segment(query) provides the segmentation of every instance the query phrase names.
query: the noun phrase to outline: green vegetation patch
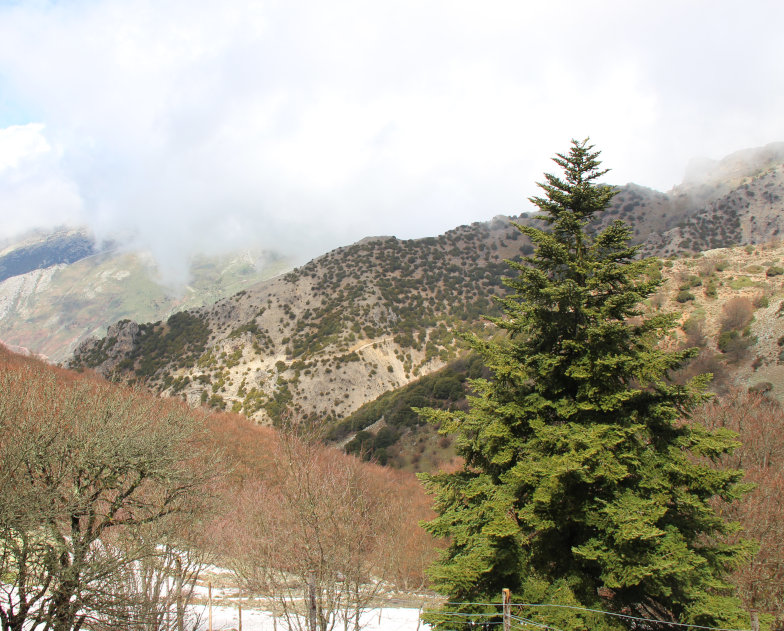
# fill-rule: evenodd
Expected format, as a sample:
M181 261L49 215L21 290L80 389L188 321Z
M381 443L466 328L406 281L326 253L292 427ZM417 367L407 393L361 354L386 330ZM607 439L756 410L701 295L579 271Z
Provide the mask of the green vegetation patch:
M179 312L171 316L164 324L160 322L140 325L138 338L128 359L138 364L134 373L139 377L148 378L173 361L177 367L187 367L193 365L204 352L209 336L209 329L204 317L185 312Z
M345 448L347 452L359 455L367 460L372 459L387 465L389 448L397 444L404 434L427 424L414 409L422 407L436 407L442 409L457 409L464 406L469 379L481 376L483 372L483 365L478 355L471 355L465 358L457 360L440 370L417 380L402 388L385 393L373 401L364 405L351 415L333 425L327 434L327 439L338 442L354 432L358 432ZM375 434L365 430L383 417L385 426Z
M741 275L736 277L729 280L728 284L731 289L736 290L744 289L744 288L761 286L760 282L756 282L749 277L744 275Z

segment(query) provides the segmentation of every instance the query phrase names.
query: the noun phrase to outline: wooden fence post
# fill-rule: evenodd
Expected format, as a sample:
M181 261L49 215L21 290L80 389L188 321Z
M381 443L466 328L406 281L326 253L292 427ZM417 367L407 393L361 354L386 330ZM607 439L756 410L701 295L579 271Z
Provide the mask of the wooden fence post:
M511 631L511 594L509 589L505 588L502 591L503 615L503 631Z
M208 617L209 615L208 630L213 631L213 627L212 604L212 586L211 581L208 584Z

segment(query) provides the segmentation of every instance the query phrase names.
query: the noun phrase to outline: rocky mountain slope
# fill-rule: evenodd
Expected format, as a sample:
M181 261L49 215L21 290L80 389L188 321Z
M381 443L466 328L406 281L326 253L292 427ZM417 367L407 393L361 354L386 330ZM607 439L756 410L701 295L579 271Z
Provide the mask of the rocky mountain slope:
M494 310L490 297L500 290L505 258L516 257L529 247L507 217L489 223L460 227L437 238L403 241L391 237L371 238L327 254L287 274L249 288L210 307L190 311L173 320L146 325L127 321L111 326L106 339L87 342L77 350L71 366L95 368L104 375L117 374L145 381L165 394L184 396L189 402L233 409L262 421L278 421L285 409L302 416L325 420L345 415L369 399L441 367L459 351L452 331L479 323L480 315Z
M508 272L504 260L525 254L531 247L504 216L487 223L462 226L438 237L408 241L387 237L371 238L329 253L283 276L251 287L231 297L172 320L140 325L129 321L114 324L105 338L84 343L76 352L71 365L146 383L163 394L240 412L263 422L276 422L286 415L333 423L386 391L396 389L440 368L461 352L455 330L485 327L479 315L494 313L492 296L503 291L501 277ZM765 244L777 239L784 195L784 145L772 145L702 166L699 177L694 173L680 186L665 194L634 185L621 186L612 206L601 219L602 225L617 218L628 221L645 253L667 256L742 244ZM748 263L762 269L754 275L733 269L735 276L748 276L748 281L724 279L721 272L704 287L734 287L745 282L769 300L776 300L775 275L764 276L768 268L779 266L773 253L768 259ZM675 300L691 280L681 281L674 272L667 289L676 296L656 299ZM688 314L693 299L673 305ZM515 219L523 223L535 220L523 214ZM686 264L671 262L672 270Z
M780 243L711 250L697 255L665 259L651 272L661 274L663 282L660 290L649 299L644 307L650 312L661 311L678 314L677 325L666 344L672 347L697 347L700 353L673 378L681 382L694 374L708 372L714 374L710 389L720 394L735 388L761 391L784 403L784 246ZM440 436L415 413L414 407L466 408L467 378L481 375L483 369L478 357L469 355L402 388L385 393L346 417L329 425L326 438L351 452L395 467L419 471L437 469L455 457L449 437Z
M192 281L183 290L171 290L160 282L154 260L145 253L98 246L85 230L65 230L34 236L9 246L0 254L0 269L6 276L0 283L0 342L46 356L55 361L64 361L82 340L90 336L103 335L108 325L124 318L146 321L167 317L176 311L212 303L249 285L291 268L287 260L260 252L246 251L223 257L203 258L195 261L191 267Z

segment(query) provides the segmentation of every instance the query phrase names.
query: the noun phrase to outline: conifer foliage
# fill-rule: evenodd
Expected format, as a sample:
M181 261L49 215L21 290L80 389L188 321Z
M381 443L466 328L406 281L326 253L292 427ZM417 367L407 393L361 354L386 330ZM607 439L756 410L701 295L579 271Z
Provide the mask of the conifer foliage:
M731 528L711 506L713 497L731 501L740 494L740 472L709 465L735 445L732 434L682 422L703 396L704 377L678 387L666 378L691 355L690 351L665 351L658 344L674 323L671 314L643 315L640 304L659 286L652 262L636 259L628 227L620 220L593 234L588 224L609 206L614 190L596 182L606 171L600 169L599 155L587 141L573 141L569 152L553 158L564 175L545 175L544 196L530 200L540 208L545 229L517 226L536 246L532 257L510 264L518 275L505 283L513 290L501 302L506 315L491 321L508 334L499 339L467 338L472 348L481 354L493 378L473 380L469 411L425 410L426 418L441 425L441 433L453 434L466 466L456 472L421 476L426 487L435 497L436 518L426 524L427 531L451 541L441 560L430 569L435 586L456 603L499 603L501 588L511 588L513 602L583 606L653 619L725 626L743 623L738 605L723 577L742 555L744 547L721 543ZM519 614L563 629L634 627L634 622L571 609L539 607L520 610ZM464 604L429 618L441 628L458 628L468 614L499 612L496 607Z

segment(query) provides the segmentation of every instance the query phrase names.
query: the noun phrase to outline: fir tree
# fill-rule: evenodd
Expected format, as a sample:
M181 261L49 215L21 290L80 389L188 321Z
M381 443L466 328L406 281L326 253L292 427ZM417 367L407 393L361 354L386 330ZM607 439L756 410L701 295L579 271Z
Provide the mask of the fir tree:
M505 315L491 322L508 333L499 340L468 336L469 345L481 354L493 377L471 381L470 411L424 410L425 416L453 436L466 465L457 472L421 476L428 490L435 495L436 518L424 525L433 535L450 538L448 549L430 571L435 587L453 602L481 604L447 606L444 613L429 617L440 629L458 628L468 614L499 611L480 603L499 602L502 587L512 589L513 601L581 606L655 619L725 626L742 623L741 613L724 576L743 554L743 544L723 544L732 529L715 510L715 500L732 501L741 492L739 471L717 470L707 462L734 448L734 436L682 422L702 399L706 376L679 387L667 378L692 355L692 351L666 351L658 344L675 323L672 314L644 315L640 304L660 286L650 260L637 259L627 225L618 220L594 235L587 227L610 203L615 191L596 182L603 175L597 153L587 142L573 141L569 152L554 157L564 176L545 174L544 196L533 198L546 229L517 226L535 245L533 256L510 264L518 276L505 282L513 290L501 302ZM571 630L634 627L628 619L607 617L573 609L540 607L521 610L520 615Z

